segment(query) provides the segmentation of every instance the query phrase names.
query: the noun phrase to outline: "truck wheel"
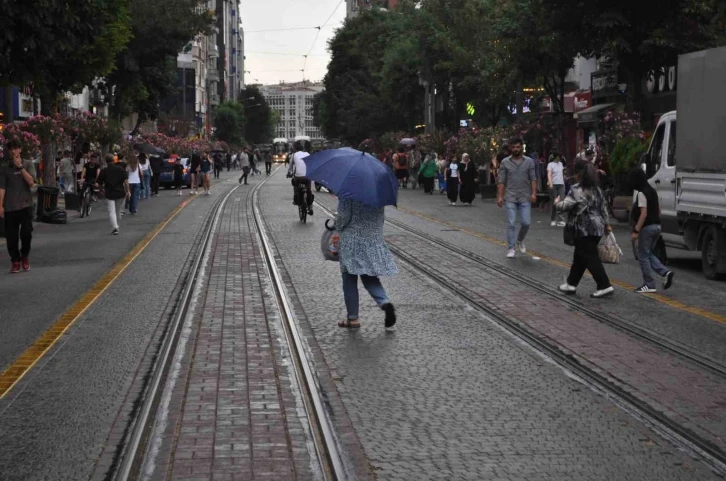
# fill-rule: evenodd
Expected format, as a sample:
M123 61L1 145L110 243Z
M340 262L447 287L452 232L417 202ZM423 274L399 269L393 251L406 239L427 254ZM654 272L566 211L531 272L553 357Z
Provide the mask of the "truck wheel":
M723 240L719 238L723 235L716 226L711 226L704 234L702 246L702 267L705 277L711 280L716 280L722 278L723 274L718 270L719 266L719 258L726 254L720 251L723 249Z

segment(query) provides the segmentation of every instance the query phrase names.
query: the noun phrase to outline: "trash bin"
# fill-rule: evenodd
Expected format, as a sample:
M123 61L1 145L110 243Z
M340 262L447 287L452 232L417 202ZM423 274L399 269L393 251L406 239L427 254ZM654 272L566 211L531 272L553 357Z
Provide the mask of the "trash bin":
M40 221L43 217L44 211L55 211L58 207L59 188L57 187L38 186L37 193L38 193L37 208L37 219Z
M67 192L64 197L65 201L65 208L67 211L80 210L80 197L78 194Z

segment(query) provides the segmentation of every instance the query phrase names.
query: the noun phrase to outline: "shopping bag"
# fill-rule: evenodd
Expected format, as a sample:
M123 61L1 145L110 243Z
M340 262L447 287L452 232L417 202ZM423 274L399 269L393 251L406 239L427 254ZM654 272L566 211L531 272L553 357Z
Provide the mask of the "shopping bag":
M340 235L335 226L329 227L330 218L325 223L325 228L321 240L321 249L324 259L335 262L339 262L339 249Z
M605 236L598 247L599 257L603 263L615 264L619 264L623 253L621 249L618 245L614 235L612 232L606 236Z

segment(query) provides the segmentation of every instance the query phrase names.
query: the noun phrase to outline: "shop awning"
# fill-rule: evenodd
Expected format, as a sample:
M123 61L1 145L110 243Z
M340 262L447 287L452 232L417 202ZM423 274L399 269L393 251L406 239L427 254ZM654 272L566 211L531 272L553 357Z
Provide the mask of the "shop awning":
M598 119L601 112L604 112L614 107L615 104L611 103L601 104L593 106L587 109L581 111L576 114L578 124L582 125L583 124L596 123Z

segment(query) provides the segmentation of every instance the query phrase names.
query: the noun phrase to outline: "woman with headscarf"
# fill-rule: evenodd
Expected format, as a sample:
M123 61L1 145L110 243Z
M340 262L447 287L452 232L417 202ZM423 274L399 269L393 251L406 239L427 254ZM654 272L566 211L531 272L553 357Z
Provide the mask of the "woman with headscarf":
M451 205L455 206L458 198L461 181L460 176L460 165L456 162L456 158L452 156L447 166L445 173L445 178L447 189L447 196Z
M460 178L461 184L460 193L460 197L462 204L471 206L476 194L476 184L478 181L478 171L475 163L472 162L468 153L463 154L460 166Z
M576 163L574 170L576 181L569 193L564 199L559 198L555 199L557 210L568 214L568 228L572 228L575 246L574 259L570 272L565 284L558 287L560 291L569 294L574 294L586 270L591 273L597 285L597 290L590 296L595 299L613 295L614 291L600 258L598 248L601 238L612 231L603 194L598 185L598 177L594 166L589 162L582 160Z
M643 285L635 290L636 293L657 293L655 281L652 276L652 269L663 278L663 289L666 290L670 288L673 282L674 273L666 268L654 253L657 244L661 236L660 213L658 194L649 183L645 172L641 168L637 167L629 173L628 184L634 189L633 204L631 211L631 224L633 228L631 236L633 242L637 242L637 252L643 279Z

